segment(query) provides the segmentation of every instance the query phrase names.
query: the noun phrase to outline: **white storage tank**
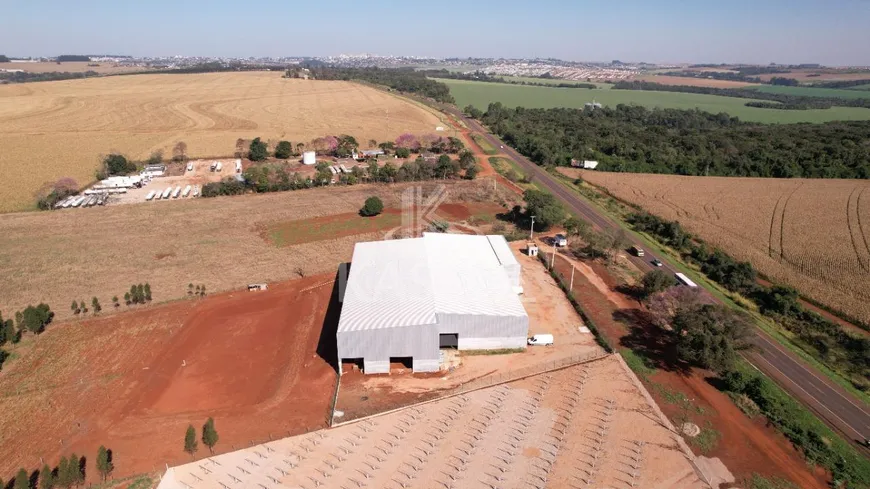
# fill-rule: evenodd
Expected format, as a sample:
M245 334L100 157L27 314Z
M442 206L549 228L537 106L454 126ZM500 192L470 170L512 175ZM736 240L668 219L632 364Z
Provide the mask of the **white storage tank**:
M314 151L307 151L303 153L303 164L308 165L312 165L316 164L316 155Z

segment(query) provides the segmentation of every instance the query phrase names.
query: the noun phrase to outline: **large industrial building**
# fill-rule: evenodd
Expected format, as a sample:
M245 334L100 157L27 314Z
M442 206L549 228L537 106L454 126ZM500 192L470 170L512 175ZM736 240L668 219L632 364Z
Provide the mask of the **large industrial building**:
M482 349L525 348L528 331L528 316L518 296L522 291L520 280L520 266L503 236L483 236L425 233L422 238L356 243L345 288L337 335L338 357L341 363L352 362L362 366L364 373L389 373L391 362L411 363L414 372L430 372L440 370L440 348Z

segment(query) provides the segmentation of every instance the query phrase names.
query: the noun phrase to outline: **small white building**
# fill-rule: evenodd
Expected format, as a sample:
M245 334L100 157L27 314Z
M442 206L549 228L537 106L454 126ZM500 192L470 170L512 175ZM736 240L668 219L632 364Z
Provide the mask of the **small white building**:
M313 151L307 151L303 153L303 164L308 165L315 165L316 163L316 153Z
M600 164L596 161L590 160L584 160L583 163L582 168L587 169L594 169Z

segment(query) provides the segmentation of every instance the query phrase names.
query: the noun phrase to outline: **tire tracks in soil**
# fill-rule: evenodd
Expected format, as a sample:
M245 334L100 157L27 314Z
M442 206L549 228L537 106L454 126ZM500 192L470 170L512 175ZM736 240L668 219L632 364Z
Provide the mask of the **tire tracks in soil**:
M850 241L860 268L867 273L869 265L864 261L870 261L867 257L862 261L862 255L856 234L855 224L852 219L851 212L853 197L858 190L861 189L856 200L855 209L856 219L858 227L857 233L860 234L861 240L864 246L864 250L870 255L870 252L860 219L860 198L866 188L862 188L856 185L851 191L847 200L846 210L847 226L850 236Z
M793 195L803 186L803 181L794 188L783 203L781 211L780 225L779 246L779 259L780 263L784 260L784 223L788 204Z

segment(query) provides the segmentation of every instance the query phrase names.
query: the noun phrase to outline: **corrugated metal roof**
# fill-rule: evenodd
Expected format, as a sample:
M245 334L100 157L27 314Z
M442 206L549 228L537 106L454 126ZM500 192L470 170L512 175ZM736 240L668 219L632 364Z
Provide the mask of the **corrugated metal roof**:
M432 285L426 258L426 250L422 238L356 243L354 250L337 332L400 327L436 323Z
M437 323L437 314L462 314L496 316L527 316L518 297L514 292L503 264L517 263L503 237L424 233L424 238L358 243L355 247L337 332L400 327Z
M515 256L509 246L504 236L500 235L488 235L486 236L497 258L502 266L513 265L519 264Z

